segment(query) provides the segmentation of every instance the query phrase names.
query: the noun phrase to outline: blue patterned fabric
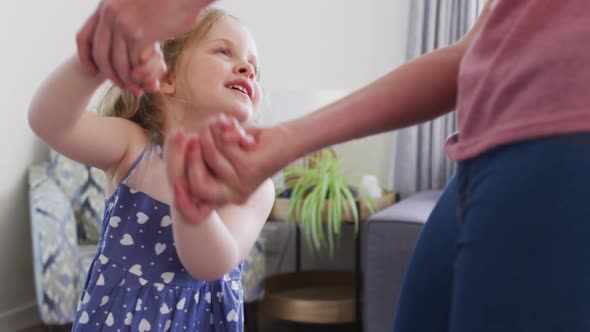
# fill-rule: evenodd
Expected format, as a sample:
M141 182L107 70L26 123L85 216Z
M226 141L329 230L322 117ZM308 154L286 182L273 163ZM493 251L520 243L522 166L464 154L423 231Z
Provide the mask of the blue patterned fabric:
M265 244L263 239L259 237L255 243L249 254L243 262L242 271L241 275L244 293L245 302L253 302L261 299L264 294L264 287L263 279L266 273Z
M30 167L28 173L31 227L37 302L41 318L44 323L59 325L73 322L76 310L90 266L96 256L97 242L92 243L92 235L82 240L80 234L88 234L87 229L79 230L92 224L84 224L76 219L85 213L75 213L71 194L84 192L73 188L95 187L99 188L102 180L96 178L98 171L53 153L51 163L45 162ZM265 274L263 241L259 239L243 263L242 276L244 287L244 301L248 302L258 300L262 295L262 282ZM77 197L86 197L86 201L95 199L89 194L82 194ZM96 211L105 210L104 193L101 198L102 209ZM79 176L85 172L91 175ZM78 206L90 206L87 204L79 204Z
M105 179L104 173L100 170L74 161L52 150L48 171L50 175L63 192L70 202L78 225L77 230L79 241L83 243L96 244L99 240L101 224L104 213Z
M97 256L91 266L74 323L73 331L152 331L185 330L205 332L243 332L243 293L241 279L242 262L220 280L205 281L194 279L183 267L175 247L170 206L141 191L130 188L127 181L134 178L135 171L143 167L142 162L157 154L157 143L154 137L117 189L107 201ZM156 162L161 162L160 156L156 156ZM153 163L147 162L148 167Z
M31 166L29 170L31 228L33 244L33 257L35 268L36 293L41 317L43 321L49 324L63 324L70 321L75 311L75 304L80 292L85 273L81 273L78 264L79 260L78 241L76 231L76 221L68 200L58 186L46 173L47 165Z

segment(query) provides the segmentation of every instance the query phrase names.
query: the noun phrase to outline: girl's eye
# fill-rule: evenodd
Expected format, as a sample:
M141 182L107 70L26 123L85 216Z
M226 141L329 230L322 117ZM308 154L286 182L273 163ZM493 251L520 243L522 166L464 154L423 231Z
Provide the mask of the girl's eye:
M228 57L232 56L231 55L230 49L228 48L222 48L218 50L218 53L220 53Z

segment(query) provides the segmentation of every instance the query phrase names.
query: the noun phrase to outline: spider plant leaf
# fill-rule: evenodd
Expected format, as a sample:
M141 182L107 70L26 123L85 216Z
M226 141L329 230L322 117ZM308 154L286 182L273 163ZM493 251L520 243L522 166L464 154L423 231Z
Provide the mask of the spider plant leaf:
M312 243L315 248L317 241L318 243L317 235L314 228L314 222L315 214L313 210L313 198L312 200L309 193L305 198L302 207L302 224L306 232L306 239L308 243Z
M323 229L324 227L323 222L323 218L324 212L326 205L326 199L328 192L330 181L330 177L331 176L327 175L322 177L321 183L317 191L316 204L317 204L316 208L316 212L318 220L317 219L318 225L318 229L321 236L320 237L323 241L324 237L324 233ZM330 221L328 218L328 222Z
M356 202L349 188L345 188L342 192L343 196L344 196L348 203L348 206L353 216L354 222L355 232L358 233L359 221L359 211L358 211Z
M334 186L334 192L335 214L335 218L334 229L334 233L338 235L340 234L341 230L342 219L344 215L344 207L342 199L341 188L341 184L337 181Z
M333 190L328 191L327 217L328 239L328 243L330 251L330 255L332 256L333 255L334 243L334 230L333 232L334 226L334 209Z

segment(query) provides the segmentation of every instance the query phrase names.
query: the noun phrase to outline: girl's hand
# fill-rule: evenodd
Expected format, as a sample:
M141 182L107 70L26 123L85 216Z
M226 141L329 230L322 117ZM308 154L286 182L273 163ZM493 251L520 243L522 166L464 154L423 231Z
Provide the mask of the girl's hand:
M172 204L185 222L192 223L197 223L203 220L214 210L215 206L196 199L189 193L189 178L187 174L187 164L190 159L186 158L199 158L197 143L195 139L187 138L182 129L177 129L170 134L165 143L164 148L164 158L166 166L168 181L172 189Z
M157 92L160 87L160 80L165 73L167 69L163 54L161 50L159 42L156 42L142 52L140 60L140 64L132 69L131 76L134 83L140 87L140 89L131 91L138 97L142 91L149 92Z
M242 203L246 201L249 195L243 195L237 192L224 182L228 179L232 181L239 181L233 177L237 174L234 170L233 166L222 154L220 144L227 145L231 145L240 148L245 147L251 144L252 139L247 137L244 131L236 122L232 122L224 115L220 115L211 118L199 127L198 134L190 138L191 143L187 151L187 169L189 189L192 196L207 203L217 205L223 205L229 202L238 203ZM225 121L232 129L227 129L227 135L228 141L222 143L221 131L212 125L217 121ZM214 192L212 196L202 196L206 192Z

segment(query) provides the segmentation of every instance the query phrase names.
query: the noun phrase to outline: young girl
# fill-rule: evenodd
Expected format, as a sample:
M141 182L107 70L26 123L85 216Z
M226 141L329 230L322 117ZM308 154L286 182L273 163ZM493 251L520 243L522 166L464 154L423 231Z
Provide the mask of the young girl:
M270 128L253 128L246 130L256 141L246 149L233 144L211 145L205 131L198 132L202 149L217 148L222 153L204 155L205 164L230 167L213 167L212 178L221 178L221 184L247 194L266 174L271 174L294 158L320 147L433 119L457 108L459 132L449 139L446 146L447 155L458 162L458 171L443 193L421 233L408 268L397 308L394 331L509 332L590 331L590 206L588 202L590 194L590 60L587 40L590 35L590 1L583 0L489 0L473 31L457 44L431 52L399 68L365 88L310 115ZM206 192L195 187L190 192L199 199L219 201L220 188ZM201 160L201 174L208 175ZM220 159L214 163L208 156Z
M208 115L216 113L228 114L242 122L250 121L259 111L262 95L260 86L256 79L258 67L255 44L247 30L234 17L213 9L206 12L192 30L181 36L164 42L160 50L156 48L144 52L143 64L133 72L134 81L146 91L157 91L137 97L112 87L101 104L102 117L84 111L91 96L103 81L101 77L93 77L85 71L77 58L73 57L56 70L40 88L30 107L29 118L31 128L52 148L77 161L103 169L107 177L107 191L106 210L97 254L91 266L73 326L74 331L239 331L243 329L242 293L240 280L241 260L247 255L272 207L274 191L271 181L265 181L251 198L242 204L213 207L202 206L200 219L188 221L171 206L172 192L178 189L177 177L186 174L186 169L166 169L163 154L169 159L177 158L177 151L162 151L162 143L174 127L192 132ZM188 141L181 152L193 150L194 144ZM166 66L168 71L159 84L155 83ZM183 139L183 131L177 131L174 138Z

